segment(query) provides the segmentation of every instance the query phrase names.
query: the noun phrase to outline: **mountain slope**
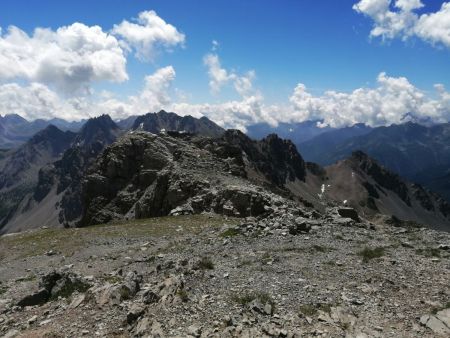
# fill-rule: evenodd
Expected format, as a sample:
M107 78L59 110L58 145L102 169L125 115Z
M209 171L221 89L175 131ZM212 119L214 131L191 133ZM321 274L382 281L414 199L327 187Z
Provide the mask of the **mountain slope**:
M70 146L60 155L58 160L37 169L36 176L37 182L34 188L21 201L14 213L9 217L1 230L3 232L11 232L46 225L66 225L76 220L80 213L80 205L81 183L84 173L106 146L112 143L122 132L107 114L88 120L79 133L73 135Z
M322 161L326 155L323 154L330 152L335 146L355 137L369 134L372 128L363 124L355 124L354 126L327 131L307 141L298 144L299 149L306 160L312 162L323 164L329 164Z
M0 148L14 148L24 143L28 140L35 134L41 130L51 125L58 127L61 131L78 131L84 123L85 121L70 122L56 118L48 120L38 119L31 122L16 114L9 114L11 115L0 116Z
M450 196L449 182L445 179L448 175L448 168L450 168L450 123L442 124L428 127L412 123L376 128L364 135L353 137L342 142L328 143L321 143L320 138L312 140L306 144L301 145L302 152L315 155L308 157L323 165L328 165L350 156L353 151L360 150L372 157L391 170L408 179L424 184L444 196ZM440 179L439 184L433 184L433 179Z
M32 191L38 182L38 173L41 167L56 160L61 157L62 153L69 147L75 136L71 131L64 132L52 125L46 128L35 135L28 141L17 149L6 154L4 158L0 161L0 224L4 221L26 194Z
M218 137L222 135L224 131L224 129L205 117L198 119L191 116L180 116L174 113L166 112L163 110L157 113L150 113L136 118L132 127L133 130L142 130L157 134L162 130L173 131L184 131L189 133L198 134L211 137Z
M435 228L450 231L450 204L438 195L433 193L419 185L406 181L396 174L388 170L362 152L358 151L353 153L351 157L325 168L327 177L324 181L324 196L338 202L347 204L356 209L365 217L372 218L378 214L393 216L402 220L416 222L423 225L429 225Z

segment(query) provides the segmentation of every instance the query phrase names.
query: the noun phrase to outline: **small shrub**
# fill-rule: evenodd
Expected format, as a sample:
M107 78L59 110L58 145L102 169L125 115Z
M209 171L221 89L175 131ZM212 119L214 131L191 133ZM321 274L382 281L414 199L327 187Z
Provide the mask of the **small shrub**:
M309 316L310 317L316 314L318 310L315 305L309 304L302 304L299 309L301 313L305 316Z
M440 307L435 307L431 309L431 314L436 315L437 313L438 312L443 310L448 309L450 308L450 302L447 302L444 306Z
M127 300L131 298L131 296L130 289L128 287L124 286L122 286L119 291L120 296L120 300Z
M383 247L377 247L373 248L365 247L364 249L358 252L358 255L362 257L364 263L366 263L373 259L378 258L384 256L385 250Z
M272 308L272 314L274 311L275 307L275 303L271 296L268 293L264 292L248 292L250 293L246 293L239 295L232 295L231 298L233 301L243 306L246 306L252 302L252 301L257 300L262 304L264 305L266 304L270 304Z
M196 267L197 269L202 270L212 270L214 269L214 265L211 259L207 258L208 257L203 257L197 262Z
M71 280L66 282L62 288L56 293L51 296L50 300L54 300L59 298L59 297L63 298L67 298L71 296L75 291L82 292L84 292L88 290L90 286L89 284L85 283L80 280Z
M183 301L181 302L187 302L189 299L187 291L183 288L181 289L179 289L177 293L178 297Z
M261 258L261 262L264 264L267 264L272 261L272 258L269 252L265 252Z

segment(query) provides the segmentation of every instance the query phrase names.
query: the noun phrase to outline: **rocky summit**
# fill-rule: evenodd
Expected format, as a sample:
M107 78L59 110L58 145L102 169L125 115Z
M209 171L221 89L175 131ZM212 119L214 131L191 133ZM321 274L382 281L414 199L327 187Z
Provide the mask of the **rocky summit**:
M293 143L272 134L256 142L238 130L228 130L215 137L178 130L147 131L142 128L121 131L108 116L88 121L78 134L66 134L52 129L57 135L70 135L70 145L60 144L62 155L56 161L41 168L34 187L12 217L16 225L32 225L11 231L0 238L0 334L6 337L373 337L447 337L450 333L450 242L448 204L437 195L392 173L362 152L356 152L349 158L326 168L303 160Z

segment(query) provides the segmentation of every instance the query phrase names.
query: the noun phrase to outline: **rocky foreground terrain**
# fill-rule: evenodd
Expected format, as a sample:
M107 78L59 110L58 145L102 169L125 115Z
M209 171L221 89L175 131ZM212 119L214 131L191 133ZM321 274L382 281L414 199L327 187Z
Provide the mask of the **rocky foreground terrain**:
M281 200L272 205L273 211L270 216L235 218L208 214L165 217L72 229L41 229L0 237L0 335L8 337L320 337L448 337L450 333L450 234L422 228L397 227L360 221L352 210L347 208L330 208L322 215L285 204Z

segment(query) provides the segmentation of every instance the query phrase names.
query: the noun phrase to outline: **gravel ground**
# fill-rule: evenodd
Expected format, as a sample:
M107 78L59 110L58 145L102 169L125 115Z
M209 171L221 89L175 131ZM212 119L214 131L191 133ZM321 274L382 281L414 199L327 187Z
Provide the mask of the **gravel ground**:
M266 232L246 231L237 219L206 215L159 218L105 226L79 229L44 229L0 238L0 335L7 337L138 337L142 336L253 337L444 337L449 335L450 307L450 234L424 229L381 226L364 227L339 225L328 222L313 226L309 232L293 235L281 229L272 229ZM54 270L84 284L86 288L72 288L69 294L54 296L37 306L17 306L21 299L42 289L41 279Z

